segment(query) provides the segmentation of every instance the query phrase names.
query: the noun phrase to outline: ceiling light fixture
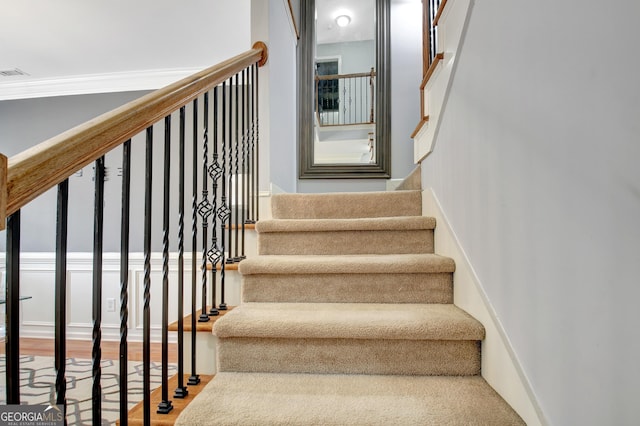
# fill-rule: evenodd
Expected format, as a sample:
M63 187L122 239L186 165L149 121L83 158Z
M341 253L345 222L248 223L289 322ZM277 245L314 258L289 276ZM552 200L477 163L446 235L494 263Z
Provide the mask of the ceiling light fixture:
M351 21L351 20L350 16L346 15L340 15L335 18L336 24L340 27L346 27Z

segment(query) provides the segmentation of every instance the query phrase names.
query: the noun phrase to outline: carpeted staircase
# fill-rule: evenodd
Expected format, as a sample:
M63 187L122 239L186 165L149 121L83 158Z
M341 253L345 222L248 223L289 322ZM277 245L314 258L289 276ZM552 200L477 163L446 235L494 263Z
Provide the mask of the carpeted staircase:
M454 261L434 254L433 232L435 219L421 216L421 192L415 189L389 192L321 194L286 194L272 196L272 219L257 223L259 256L242 261L239 268L243 276L242 305L219 320L213 329L218 338L218 374L178 418L177 425L230 424L257 425L518 425L524 422L480 376L480 342L484 337L484 328L478 321L452 304Z

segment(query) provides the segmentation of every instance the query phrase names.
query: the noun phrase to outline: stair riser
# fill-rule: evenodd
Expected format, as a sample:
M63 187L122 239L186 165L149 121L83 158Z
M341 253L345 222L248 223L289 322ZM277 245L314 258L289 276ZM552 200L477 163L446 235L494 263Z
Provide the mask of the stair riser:
M386 192L360 194L356 193L348 194L336 194L319 196L315 194L289 194L273 195L271 203L273 218L295 219L346 218L379 217L421 216L422 212L421 191L390 191Z
M307 303L453 303L453 281L451 273L417 273L413 274L266 274L247 275L243 277L242 302Z
M219 338L218 343L218 372L308 373L333 374L426 375L450 375L459 376L478 375L480 371L480 345L478 341L441 341L342 339L290 339L268 338Z
M341 231L319 232L276 232L259 234L258 243L258 253L262 255L332 255L355 254L405 254L434 253L433 230L396 230L392 231Z

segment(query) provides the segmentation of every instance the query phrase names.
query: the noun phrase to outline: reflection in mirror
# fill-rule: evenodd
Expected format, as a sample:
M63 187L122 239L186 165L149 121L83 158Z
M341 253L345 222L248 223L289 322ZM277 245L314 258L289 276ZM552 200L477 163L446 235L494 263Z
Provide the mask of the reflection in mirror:
M316 164L369 164L375 162L375 109L374 105L376 72L375 29L375 0L316 0L314 96L315 100L314 135L314 160Z
M301 20L298 59L298 93L300 178L390 178L390 111L388 91L390 87L389 31L390 0L305 0L300 3Z

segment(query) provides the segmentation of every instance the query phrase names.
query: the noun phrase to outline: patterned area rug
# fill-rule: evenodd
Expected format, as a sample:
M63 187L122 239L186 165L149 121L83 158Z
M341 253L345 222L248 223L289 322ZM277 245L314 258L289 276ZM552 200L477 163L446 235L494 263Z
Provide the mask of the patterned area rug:
M69 425L91 425L92 360L69 358L66 365L67 391L67 420ZM20 366L21 400L23 404L47 404L55 400L55 380L54 357L32 356L20 356ZM102 370L101 380L102 396L102 425L113 425L119 417L119 390L120 382L118 362L113 360L102 360L101 364ZM141 361L129 361L128 368L128 404L130 409L138 402L142 400L143 380L143 370ZM6 359L3 354L0 360L0 404L6 404ZM151 390L159 387L161 383L161 363L151 363ZM178 372L176 364L169 364L168 369L170 378Z

